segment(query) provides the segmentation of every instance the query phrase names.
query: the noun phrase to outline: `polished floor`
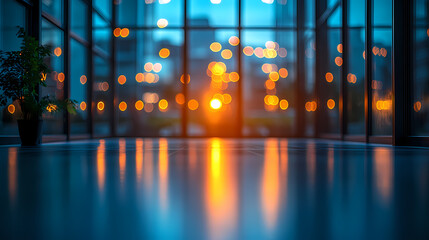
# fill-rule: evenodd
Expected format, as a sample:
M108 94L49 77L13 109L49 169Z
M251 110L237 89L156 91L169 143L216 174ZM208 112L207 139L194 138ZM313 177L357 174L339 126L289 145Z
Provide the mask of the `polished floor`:
M389 146L316 140L280 139L249 139L241 140L212 138L214 139L112 139L46 144L39 147L23 148L16 146L0 146L0 239L357 239L429 239L429 148L394 148Z

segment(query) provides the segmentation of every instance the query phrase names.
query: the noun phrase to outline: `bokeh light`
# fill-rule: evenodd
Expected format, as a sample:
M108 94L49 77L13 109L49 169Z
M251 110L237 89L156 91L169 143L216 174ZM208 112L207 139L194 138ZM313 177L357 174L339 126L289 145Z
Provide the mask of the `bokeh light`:
M329 72L325 74L325 78L328 83L331 83L333 80L333 74Z
M105 105L103 101L99 101L97 104L97 108L99 111L103 111L105 106Z
M157 22L157 26L160 28L164 28L168 26L168 21L166 19L162 18L163 19L159 19Z
M81 107L79 108L83 111L85 111L87 107L87 106L86 102L82 101L79 106Z
M139 100L137 102L136 100L135 106L136 110L140 111L144 108L144 104L143 101Z
M220 100L217 98L213 98L210 102L210 107L215 110L217 110L221 108L222 107L222 103L221 100Z
M227 59L231 59L233 55L231 50L227 49L226 49L222 51L221 54L222 58Z
M123 112L126 111L127 107L127 106L126 102L122 101L123 102L120 102L119 106L119 110Z
M335 101L333 99L329 99L327 102L327 107L330 109L334 109L336 104L335 105Z
M192 99L188 101L188 108L193 111L197 110L199 106L199 104L197 100L193 99Z
M126 77L124 75L120 75L118 78L118 82L121 86L122 85L126 83Z
M215 52L219 52L222 48L221 44L217 42L213 42L210 46L211 51Z
M284 99L282 99L279 103L280 108L283 110L284 110L288 109L289 105L288 101Z
M239 38L236 36L231 36L229 39L229 44L233 46L237 46L240 42Z
M12 104L10 104L7 109L10 114L14 114L16 109L14 105Z
M170 50L166 48L162 48L159 52L159 56L162 58L168 58L170 54Z

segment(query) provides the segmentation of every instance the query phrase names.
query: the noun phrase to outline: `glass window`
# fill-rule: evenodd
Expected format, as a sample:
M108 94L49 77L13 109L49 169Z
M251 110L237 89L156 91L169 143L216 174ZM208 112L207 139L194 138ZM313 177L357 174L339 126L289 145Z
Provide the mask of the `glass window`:
M83 2L80 0L72 0L74 1L70 1L71 7L71 17L70 21L71 27L71 31L84 39L88 39L88 8L87 4Z
M348 0L348 18L349 24L354 28L347 28L348 33L349 43L347 48L349 56L348 63L348 69L346 85L346 89L348 94L347 105L347 134L354 135L361 135L365 134L365 98L364 100L365 92L365 41L365 5L364 1L358 0Z
M46 1L42 1L42 10L53 17L53 18L61 24L63 23L63 11L64 9L63 4L64 4L63 0L50 0ZM77 1L75 0L74 0L70 2Z
M252 0L243 0L243 26L255 26L278 27L289 27L296 26L296 0L277 0L279 1L267 0L258 1Z
M118 120L117 135L148 136L176 136L181 134L181 109L184 104L180 95L182 88L180 81L182 73L182 57L183 31L179 30L160 30L148 31L140 30L136 31L130 30L129 34L126 38L121 37L117 39L117 75L115 81L117 95L115 101L115 106Z
M194 30L189 33L190 39L189 46L189 67L190 81L188 89L189 100L187 104L188 110L188 135L193 136L235 136L241 131L237 127L238 112L237 85L239 78L237 71L237 54L239 54L238 43L238 32L234 30Z
M78 109L76 115L71 115L71 134L81 134L88 133L88 110L90 106L91 101L89 101L87 93L89 84L90 86L90 81L87 68L87 48L82 45L78 42L72 38L70 45L71 49L70 70L70 98L78 102Z
M95 8L105 17L110 20L111 19L112 7L112 0L94 0L93 3Z
M111 68L109 60L107 60L96 55L94 55L93 64L94 70L94 74L93 95L94 101L92 104L92 108L94 112L94 136L109 136L111 132L110 124L112 107L111 105L112 95Z
M412 88L413 90L413 97L411 109L412 109L412 122L411 129L413 135L424 136L428 136L429 134L429 70L427 66L429 59L429 10L429 4L428 0L415 0L414 29L414 58L413 62L414 70L414 76Z
M194 26L236 26L238 23L237 9L238 1L236 0L223 1L219 0L210 0L205 1L197 0L190 0L189 13L190 18L189 25Z
M118 25L130 27L135 26L160 26L160 28L168 27L172 27L183 26L183 0L176 0L172 1L168 0L159 0L161 1L149 0L144 1L136 0L129 0L127 1L120 1L117 3L118 19Z
M292 136L294 133L294 127L296 124L296 106L295 97L296 89L295 85L296 81L296 35L295 31L256 31L246 30L243 34L243 69L243 91L244 127L243 131L245 136ZM248 48L254 51L247 51Z
M42 22L42 30L41 43L50 47L52 51L52 55L45 60L52 71L47 77L46 81L47 87L41 87L41 96L49 95L60 99L64 99L64 85L67 80L64 73L64 38L63 31L58 28L47 21L43 19ZM54 114L50 113L45 114L43 130L44 134L64 134L63 121L63 113L59 112Z
M98 14L94 13L93 16L93 27L92 31L93 35L94 47L99 49L103 51L103 54L110 55L111 42L112 30L109 23L103 20ZM118 37L122 37L119 31L119 33ZM123 33L123 36L125 36L125 33Z
M15 1L13 0L2 0L0 3L0 49L3 51L9 51L18 50L20 46L21 42L17 39L16 34L18 30L17 26L25 27L26 12L24 7ZM18 135L18 129L16 124L16 120L19 116L19 106L17 102L12 103L10 102L13 106L9 106L1 107L0 116L0 135Z
M305 41L305 56L304 61L305 67L305 71L304 75L305 79L305 97L304 99L307 104L307 109L305 112L305 120L306 118L305 127L305 136L314 136L315 116L315 112L312 108L314 104L316 99L315 92L315 63L316 59L315 54L316 54L315 31L313 30L306 30L304 37Z
M372 69L373 73L371 81L372 91L372 135L392 135L392 61L392 12L392 0L374 0L374 8L373 10L374 20L372 53Z

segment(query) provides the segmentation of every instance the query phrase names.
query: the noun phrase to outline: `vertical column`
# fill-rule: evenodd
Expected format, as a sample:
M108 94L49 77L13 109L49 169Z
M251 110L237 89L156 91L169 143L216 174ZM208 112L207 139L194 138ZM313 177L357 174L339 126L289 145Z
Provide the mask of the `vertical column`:
M69 0L64 0L64 26L63 24L64 32L64 70L65 76L64 93L64 97L66 98L70 98L70 4ZM64 122L64 127L67 140L70 140L70 114L66 111L65 110L64 117L65 121Z
M343 52L342 50L343 63L341 72L340 93L339 107L340 121L340 129L341 139L344 140L344 137L347 133L347 124L348 120L347 118L348 114L347 109L347 102L348 98L347 87L347 77L349 70L349 40L348 35L349 37L348 24L348 0L342 0L342 40Z
M323 73L325 64L323 58L325 56L328 54L327 43L327 22L322 18L327 8L327 0L317 0L316 3L316 56L315 92L316 97L318 105L318 109L315 113L315 137L320 137L320 131L324 126L323 118L323 114L320 109L321 102L320 101L321 92L320 91L322 85Z
M238 37L240 41L239 40L238 49L237 59L238 69L238 74L240 78L238 82L238 88L237 92L238 106L237 128L237 137L242 137L243 130L244 124L243 120L244 118L243 113L244 115L243 108L243 74L242 70L243 66L242 61L242 21L241 23L242 15L242 0L238 0Z
M187 11L188 3L187 5L188 0L184 0L183 17L184 25L183 32L184 30L184 35L183 58L182 73L183 71L183 85L182 89L184 96L184 104L182 110L182 122L181 120L182 128L182 135L183 137L187 137L188 116L187 115L187 104L189 100L188 93L188 30Z
M392 124L393 128L392 135L393 145L404 145L409 134L410 124L410 120L411 94L412 70L413 39L413 1L393 0L393 37L392 72L393 104Z
M305 126L306 122L305 115L305 98L306 94L305 87L305 50L305 37L304 33L305 11L305 0L297 0L297 30L296 34L297 50L297 79L295 89L296 87L296 94L295 98L296 106L295 106L297 114L296 117L296 130L294 134L297 137L304 137L305 133Z
M369 137L372 131L371 129L372 123L371 124L372 114L372 89L371 85L372 79L372 56L371 52L372 40L372 0L366 0L366 8L365 15L366 13L365 26L365 61L366 59L365 66L365 136L366 142L369 142Z
M87 29L89 45L89 53L87 61L88 73L89 77L88 78L89 87L87 88L88 102L88 108L87 106L88 112L88 128L90 136L90 138L92 138L94 134L93 128L94 124L94 109L95 105L92 103L94 102L93 95L94 78L93 61L93 37L92 33L93 23L92 13L93 9L93 0L88 0L87 4L89 5L87 14L88 18L88 27Z
M110 104L109 104L111 108L110 115L110 120L111 134L112 136L116 136L116 129L117 125L116 114L115 102L116 96L116 92L115 81L114 81L116 74L116 39L112 33L113 33L113 29L117 28L116 27L116 0L112 0L112 10L111 29L111 33L110 33L112 45L111 43L111 51L110 66L111 64L110 73L110 77L111 75L110 82L112 92L110 96Z
M30 9L30 21L27 20L27 24L28 24L27 28L27 32L37 40L40 41L41 39L41 8L42 10L41 0L34 0L32 5Z

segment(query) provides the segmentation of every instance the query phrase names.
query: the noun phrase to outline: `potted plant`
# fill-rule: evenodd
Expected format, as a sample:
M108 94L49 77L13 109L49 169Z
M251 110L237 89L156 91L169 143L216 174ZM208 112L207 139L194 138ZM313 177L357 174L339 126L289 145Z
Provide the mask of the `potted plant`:
M48 46L39 45L38 41L32 37L27 35L22 27L17 31L17 37L22 39L22 43L19 51L10 51L8 52L0 51L0 106L4 106L9 102L17 101L19 105L21 114L17 122L22 145L24 146L40 144L42 133L42 114L47 111L54 112L65 110L74 114L76 113L76 101L68 99L60 100L49 96L39 97L39 87L47 87L45 82L47 74L51 72L49 68L45 63L45 58L51 55L51 51Z

